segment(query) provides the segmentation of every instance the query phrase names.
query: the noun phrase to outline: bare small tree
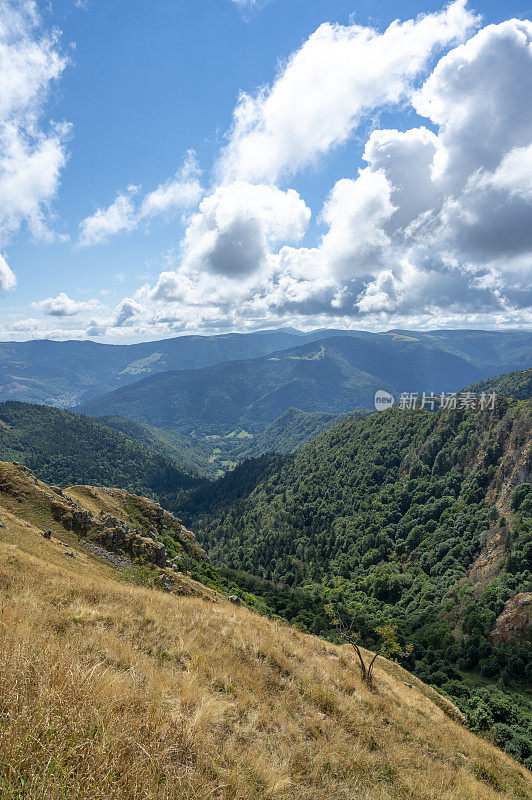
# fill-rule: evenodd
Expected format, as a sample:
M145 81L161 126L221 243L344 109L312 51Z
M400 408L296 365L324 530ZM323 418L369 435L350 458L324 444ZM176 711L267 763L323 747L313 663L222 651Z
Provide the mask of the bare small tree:
M354 630L354 619L345 620L331 603L326 609L332 625L341 641L351 646L356 653L363 681L369 686L373 686L373 669L378 657L382 656L393 660L406 657L412 652L413 645L409 644L404 648L398 643L396 626L390 625L384 625L374 630L381 638L381 645L369 661L365 661L360 645L360 634Z

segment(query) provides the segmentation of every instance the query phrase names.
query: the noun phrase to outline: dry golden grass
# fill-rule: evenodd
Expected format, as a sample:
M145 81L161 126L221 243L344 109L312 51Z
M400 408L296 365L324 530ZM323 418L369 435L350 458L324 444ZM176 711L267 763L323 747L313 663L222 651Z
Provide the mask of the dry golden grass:
M485 800L532 797L531 775L524 768L450 718L431 699L431 690L405 686L403 671L383 662L377 669L375 693L361 683L351 652L221 601L213 604L199 597L179 597L122 583L110 568L77 551L73 560L58 540L45 541L34 528L0 506L0 552L0 797L4 800L94 800L146 798L190 800L341 800Z

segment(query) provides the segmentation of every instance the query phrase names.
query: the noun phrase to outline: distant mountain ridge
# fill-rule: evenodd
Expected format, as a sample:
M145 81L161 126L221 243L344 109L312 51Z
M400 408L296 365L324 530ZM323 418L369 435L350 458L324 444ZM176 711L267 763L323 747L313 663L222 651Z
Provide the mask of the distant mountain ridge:
M456 356L473 365L490 368L488 373L468 376L467 382L529 367L532 360L532 333L515 331L503 332L461 330L447 330L423 332L398 330L381 333L353 330L323 329L305 333L289 327L276 330L222 334L210 336L186 335L163 340L127 345L100 344L92 341L66 341L36 340L24 342L0 342L0 400L16 400L68 407L72 407L120 387L134 383L143 377L167 371L197 369L237 360L258 358L272 353L339 336L370 342L402 341L427 345Z
M194 370L181 370L154 375L81 404L76 410L93 416L118 415L160 427L185 432L196 430L219 433L241 426L255 434L292 407L308 412L344 413L373 407L374 394L380 388L397 395L401 392L456 391L471 383L517 368L528 367L532 359L532 333L451 332L422 334L411 332L391 332L387 334L331 336L253 359L234 361Z
M0 342L0 400L18 400L70 407L115 388L135 382L143 376L171 370L194 369L234 360L257 357L307 341L337 335L335 330L305 333L290 329L245 333L233 333L208 336L193 335L128 345L101 344L91 341L68 341L36 340L24 342ZM353 335L365 336L364 332L353 332Z

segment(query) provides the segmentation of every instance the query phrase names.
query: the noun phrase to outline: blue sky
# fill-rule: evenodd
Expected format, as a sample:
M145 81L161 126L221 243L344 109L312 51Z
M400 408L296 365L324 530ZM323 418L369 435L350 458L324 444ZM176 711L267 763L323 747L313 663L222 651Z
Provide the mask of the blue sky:
M530 104L530 27L504 27L509 19L526 20L531 11L527 2L460 4L451 12L440 3L277 0L253 3L230 0L127 0L64 0L48 3L0 0L3 54L16 76L0 76L0 147L7 154L14 145L7 132L15 129L28 157L47 141L49 148L38 170L28 170L26 161L5 158L0 168L0 286L0 338L94 338L104 341L131 341L195 331L245 330L289 323L307 329L325 324L372 329L420 326L521 327L529 325L531 246L526 231L532 227L530 174L532 131L525 107ZM499 134L473 151L470 143L479 137L478 109L485 98L491 114L485 125ZM20 87L22 99L11 97L2 118L2 79ZM235 122L235 109L242 91L249 99L237 107L252 117L248 124ZM496 94L491 91L499 58L504 78ZM403 26L393 34L388 27L397 18ZM461 108L470 128L462 123L455 108ZM497 207L496 231L489 215Z

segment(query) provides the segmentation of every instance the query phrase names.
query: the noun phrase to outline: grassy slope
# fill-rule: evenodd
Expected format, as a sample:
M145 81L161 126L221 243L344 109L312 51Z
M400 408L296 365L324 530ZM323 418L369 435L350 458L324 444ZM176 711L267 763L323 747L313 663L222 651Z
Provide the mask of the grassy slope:
M81 550L74 534L63 533L47 542L38 529L47 522L46 502L38 503L24 482L21 499L2 493L0 502L0 582L2 602L0 660L0 792L4 800L75 797L79 800L131 798L247 800L258 799L315 800L355 797L366 800L490 800L532 796L531 774L485 741L479 739L442 711L442 705L452 714L451 706L395 665L380 661L374 693L361 683L350 652L230 604L206 591L187 596L170 595L124 583L119 573Z

